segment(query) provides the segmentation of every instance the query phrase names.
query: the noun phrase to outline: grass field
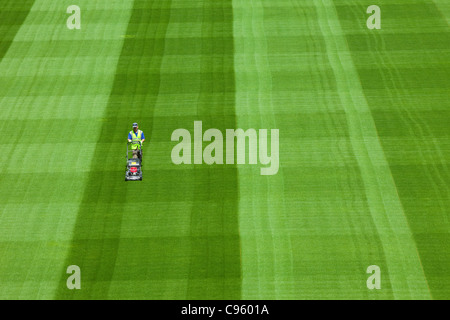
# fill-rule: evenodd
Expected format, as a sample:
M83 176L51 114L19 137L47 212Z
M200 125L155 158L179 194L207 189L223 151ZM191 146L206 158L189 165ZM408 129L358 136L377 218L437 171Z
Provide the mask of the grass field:
M0 11L0 299L450 299L450 2L442 0L213 0L61 0L1 0ZM194 121L202 121L203 129L279 129L279 169L276 175L260 175L261 164L173 164L171 133L181 127L193 132ZM126 139L132 123L138 122L145 135L143 182L124 182ZM366 7L375 4L381 8L381 30L368 30ZM81 29L68 30L66 7L75 4L81 8ZM81 290L69 290L66 285L69 265L80 266ZM381 289L368 290L368 266L380 266Z

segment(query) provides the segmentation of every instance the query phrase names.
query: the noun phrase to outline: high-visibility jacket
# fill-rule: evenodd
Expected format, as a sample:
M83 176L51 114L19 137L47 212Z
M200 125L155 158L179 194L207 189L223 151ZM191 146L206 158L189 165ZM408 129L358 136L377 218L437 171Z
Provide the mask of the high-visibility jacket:
M136 133L132 130L130 132L132 139L132 144L131 146L132 150L139 149L140 149L140 145L139 143L142 139L142 131L140 130L136 131L138 132Z

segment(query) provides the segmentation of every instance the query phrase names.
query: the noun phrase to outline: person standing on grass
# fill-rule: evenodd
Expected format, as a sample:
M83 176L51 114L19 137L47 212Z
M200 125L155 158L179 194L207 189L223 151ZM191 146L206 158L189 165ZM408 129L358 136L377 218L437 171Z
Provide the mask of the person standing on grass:
M133 158L138 158L142 160L141 147L141 146L145 140L144 132L138 129L138 124L133 122L133 126L131 131L129 132L128 137L128 143L132 143L131 148L133 152Z

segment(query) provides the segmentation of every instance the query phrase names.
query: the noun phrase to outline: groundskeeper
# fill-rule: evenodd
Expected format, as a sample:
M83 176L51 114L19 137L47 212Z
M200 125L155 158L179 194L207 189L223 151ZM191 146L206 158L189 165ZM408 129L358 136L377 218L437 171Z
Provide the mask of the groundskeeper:
M133 152L133 158L141 158L141 146L145 140L144 132L138 129L138 124L133 122L133 126L131 131L129 132L128 137L128 142L132 143L131 147ZM138 143L140 142L141 144Z

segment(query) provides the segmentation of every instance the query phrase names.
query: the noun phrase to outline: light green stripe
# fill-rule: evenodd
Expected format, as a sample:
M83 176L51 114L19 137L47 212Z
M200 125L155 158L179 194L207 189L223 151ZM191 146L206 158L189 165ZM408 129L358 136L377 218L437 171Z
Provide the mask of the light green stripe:
M415 243L403 210L389 166L384 154L371 113L362 89L358 74L352 60L350 52L332 0L315 0L320 28L324 36L326 43L329 60L333 68L342 104L346 111L351 141L364 183L368 204L382 244L387 263L389 276L395 299L430 299L430 293Z
M241 242L242 268L242 299L294 299L299 293L294 290L292 251L290 235L286 226L283 171L280 167L278 174L271 176L260 176L261 165L239 166L239 218ZM233 0L235 50L236 100L237 128L268 129L268 135L271 129L277 129L273 110L271 73L267 56L267 45L263 22L263 3L258 0Z
M98 141L101 117L106 106L114 78L113 71L116 67L131 12L132 1L111 2L106 0L93 1L81 0L76 3L81 9L81 30L69 30L66 26L67 8L71 3L64 3L47 0L36 0L0 65L2 71L0 105L0 119L16 121L3 121L0 130L3 136L17 128L19 133L11 138L17 142L12 150L12 144L0 144L1 157L2 191L0 198L0 254L3 260L0 269L0 299L51 299L60 281L66 255L69 250L76 216L93 155L93 142ZM97 39L95 56L86 56L83 50L85 41ZM89 9L105 10L105 14L91 19L98 19L97 24L87 19ZM54 140L55 135L61 135L59 143L34 143L27 138L35 139ZM58 126L61 118L69 120L61 122L78 124L70 127ZM108 9L117 11L112 22L108 17ZM95 94L87 94L89 88L95 88ZM15 179L10 178L12 172L16 175ZM79 117L86 120L77 123ZM103 77L93 77L99 73Z
M450 2L446 0L433 0L433 1L438 9L440 10L444 18L448 25L450 25Z

